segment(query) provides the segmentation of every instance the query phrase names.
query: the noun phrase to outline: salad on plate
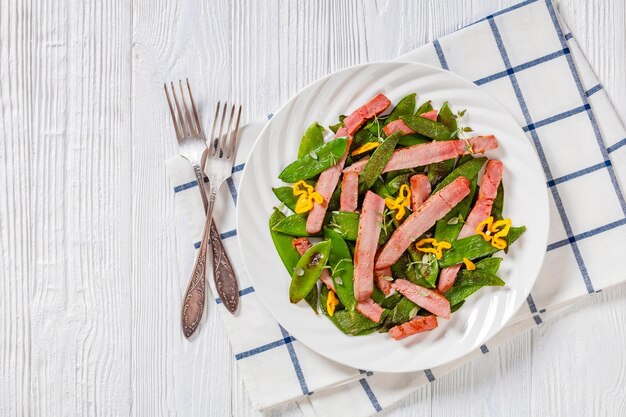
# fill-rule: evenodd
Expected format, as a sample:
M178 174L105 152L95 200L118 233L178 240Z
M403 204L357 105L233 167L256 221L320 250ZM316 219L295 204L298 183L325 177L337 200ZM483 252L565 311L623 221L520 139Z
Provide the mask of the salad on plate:
M469 126L462 126L465 109L455 113L447 102L436 110L429 100L416 107L416 94L407 95L394 106L382 93L331 126L332 140L324 141L331 134L316 121L303 134L295 160L283 169L278 178L286 184L272 189L280 203L269 219L270 233L276 249L291 278L288 297L292 303L307 302L317 315L319 309L343 333L356 336L385 331L396 340L437 328L440 319L447 319L465 303L467 298L483 287L506 285L497 275L503 254L525 232L525 226L513 227L511 219L504 218L503 162L483 155L499 146L494 135L475 136Z

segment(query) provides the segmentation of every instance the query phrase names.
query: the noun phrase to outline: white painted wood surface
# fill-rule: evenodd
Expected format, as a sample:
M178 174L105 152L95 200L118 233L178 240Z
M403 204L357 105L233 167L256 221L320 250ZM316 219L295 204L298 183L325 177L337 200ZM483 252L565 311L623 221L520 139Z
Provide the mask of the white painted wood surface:
M181 287L177 282L172 199L162 161L177 153L162 91L163 81L189 76L206 116L219 98L241 101L248 121L263 116L320 76L355 63L390 59L516 1L512 0L380 1L257 1L193 0L52 2L44 0L0 0L0 416L164 416L258 416L249 403L221 325L210 307L198 339L192 345L182 339L178 319ZM560 319L545 324L421 390L386 413L392 416L555 416L626 415L626 286L597 294ZM560 0L559 7L622 117L626 121L626 6L623 0ZM298 416L299 410L292 405L269 413L276 416Z

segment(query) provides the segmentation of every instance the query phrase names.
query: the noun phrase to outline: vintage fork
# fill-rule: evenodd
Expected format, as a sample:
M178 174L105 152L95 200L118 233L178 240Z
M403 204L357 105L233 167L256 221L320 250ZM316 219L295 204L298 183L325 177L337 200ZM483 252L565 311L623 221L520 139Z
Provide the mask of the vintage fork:
M207 213L209 204L204 186L204 178L200 163L208 150L205 138L191 91L188 80L186 80L187 88L187 94L191 103L191 113L186 101L182 82L179 81L181 99L180 103L173 83L171 83L171 97L166 83L164 87L166 96L173 121L181 155L189 161L194 170L205 210ZM234 272L224 248L218 231L211 221L210 228L210 235L212 247L214 276L219 274L221 284L218 288L234 289L235 294L235 301L223 302L229 311L233 312L237 309L238 293L238 286ZM185 294L192 290L193 296L183 308L183 313L187 313L188 325L183 324L183 329L186 337L190 337L197 328L203 313L205 298L205 272L194 281L193 277ZM218 294L223 299L234 300L229 291ZM203 259L206 261L206 254ZM197 265L193 265L195 270Z

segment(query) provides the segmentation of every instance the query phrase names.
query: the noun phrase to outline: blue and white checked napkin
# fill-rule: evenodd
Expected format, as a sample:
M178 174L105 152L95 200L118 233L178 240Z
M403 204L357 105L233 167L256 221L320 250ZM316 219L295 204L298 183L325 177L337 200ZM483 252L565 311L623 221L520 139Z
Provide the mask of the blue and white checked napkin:
M625 281L621 251L626 245L626 205L621 187L626 179L626 131L580 50L550 0L530 0L504 10L398 58L402 60L438 65L473 81L499 101L523 127L541 160L551 198L551 227L544 266L527 302L508 327L478 350L452 364L420 372L401 375L368 372L339 365L316 354L289 335L267 312L256 295L241 261L236 240L234 210L237 200L237 185L250 148L266 121L249 124L242 130L239 154L233 177L222 190L214 215L226 247L237 270L242 296L239 314L233 317L219 305L228 335L248 393L254 405L261 411L291 401L297 401L306 416L367 416L389 406L418 388L551 317L584 296ZM204 216L193 173L186 161L176 158L167 162L176 203L179 249L185 267L192 264L194 243L199 241ZM189 272L185 268L180 277L182 294Z

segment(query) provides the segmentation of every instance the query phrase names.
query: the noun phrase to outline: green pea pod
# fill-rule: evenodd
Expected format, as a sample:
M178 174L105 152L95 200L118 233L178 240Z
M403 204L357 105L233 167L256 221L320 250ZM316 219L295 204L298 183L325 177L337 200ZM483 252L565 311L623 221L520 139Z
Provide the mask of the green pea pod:
M389 210L385 209L383 213L381 232L380 232L378 244L382 246L386 243L396 229L396 225L393 217L395 213Z
M385 183L378 178L377 179L371 188L371 190L383 198L389 198L393 197L392 193L390 191L387 187Z
M374 142L378 141L378 135L374 134L370 130L362 128L354 134L351 149L351 151L367 143Z
M343 120L344 120L346 116L344 115L340 115L338 119L339 119L339 121L338 123L334 125L330 125L329 128L333 133L336 133L343 125Z
M398 145L406 147L432 142L432 139L428 138L425 136L417 134L409 134L401 137L398 142Z
M456 167L458 167L467 162L473 159L474 159L473 155L469 154L468 155L464 155L460 157L457 161Z
M292 244L293 237L276 231L272 230L273 226L274 226L286 217L282 212L275 208L269 222L271 238L282 261L290 275L292 274L301 256ZM307 295L305 299L317 315L317 302L318 294L317 285Z
M358 233L358 228L360 216L358 213L337 211L332 211L329 217L328 227L341 235L344 240L356 241Z
M392 327L406 322L413 318L417 313L419 311L419 307L414 303L408 299L403 297L395 306L386 316L384 323L384 327L387 331Z
M339 299L348 310L353 311L355 307L356 303L354 295L354 285L353 283L354 269L353 261L348 247L340 234L329 228L324 228L324 237L331 242L330 254L328 263L331 268L333 282Z
M395 195L400 190L401 186L406 184L410 186L409 181L410 177L414 174L409 173L405 174L402 174L395 177L386 183L387 188L391 194Z
M464 305L465 301L465 300L462 301L452 306L451 307L451 313L453 313L457 311Z
M486 258L480 261L475 263L476 269L492 275L496 275L500 265L502 261L502 258L493 257L489 258Z
M452 210L436 223L435 232L435 238L439 241L444 241L451 242L457 239L460 232L471 208L477 189L477 177L470 179L470 192L458 205L452 208Z
M346 150L347 142L347 138L337 138L323 145L306 155L290 164L279 174L278 178L285 182L294 183L300 180L309 179L314 177L338 162L341 158Z
M308 127L303 136L301 140L298 152L298 159L302 158L318 148L323 145L324 141L323 135L325 131L323 127L316 122L315 122L310 126Z
M419 115L418 116L424 113L426 113L433 110L432 102L430 100L426 102L419 106L415 113L415 115Z
M339 183L333 192L329 201L328 204L327 210L332 211L334 211L339 210L340 206L341 188L341 182L339 182Z
M400 100L393 110L386 119L384 124L386 125L398 119L403 115L413 115L415 111L416 103L416 94L414 93L406 96Z
M405 251L401 256L396 263L391 266L392 273L395 279L407 279L407 274L408 266L410 262L409 256Z
M448 102L445 102L441 107L438 113L437 121L444 125L452 132L457 132L457 120L455 116L449 106ZM454 134L451 139L453 138L457 138L457 134Z
M436 281L439 274L439 267L433 254L425 254L418 251L411 245L407 250L412 262L408 266L406 275L408 280L414 283L414 284L433 289L436 287Z
M454 169L455 159L448 159L450 160L443 161L429 165L428 172L428 178L431 185L436 185L448 175ZM438 113L437 121L446 127L452 134L447 138L437 140L448 140L456 138L457 124L456 119L446 101L440 109Z
M306 236L313 236L306 231L307 214L293 214L283 219L273 226L272 230L274 231L283 233L288 235L301 237Z
M458 240L453 243L452 248L443 252L443 256L439 262L440 269L442 268L458 264L463 262L463 258L467 258L473 260L489 256L499 251L491 245L491 243L483 239L482 235L474 235ZM513 244L526 230L525 226L511 228L508 235L509 243Z
M375 118L366 124L363 128L364 129L369 131L374 135L378 137L378 136L382 135L382 124L380 120L376 117Z
M397 132L390 136L379 146L375 150L365 166L359 176L359 193L363 193L371 188L381 174L385 166L391 157L399 139L403 133Z
M320 296L320 302L322 311L339 330L346 334L354 336L364 335L372 333L380 328L381 324L374 322L356 311L351 311L344 309L335 310L335 311L332 317L329 315L326 307L329 290L323 285Z
M441 123L419 116L414 115L412 116L401 116L401 118L411 129L420 134L438 141L449 140L452 133L446 126Z
M288 235L278 232L272 229L279 223L287 217L275 207L269 221L271 238L280 257L290 276L301 256L292 244L293 236Z
M399 292L396 292L388 296L383 300L382 301L380 305L385 309L393 309L400 301L403 297Z
M287 207L292 211L295 212L295 206L299 197L293 194L293 188L288 186L282 186L284 187L271 188L277 198Z
M330 241L323 241L314 245L302 255L296 266L292 275L292 279L289 291L289 298L292 303L296 303L302 300L313 288L319 279L322 272L328 261L331 243Z
M506 283L496 276L480 270L469 271L467 270L462 270L451 289L443 295L449 300L451 307L461 302L484 286L504 286Z
M309 292L304 298L304 299L307 303L312 308L316 315L318 314L318 307L319 291L319 287L317 283L316 282L314 286L313 287Z
M495 199L492 206L492 211L491 213L495 220L502 220L503 218L504 193L504 190L502 182L500 182Z
M385 295L378 287L379 286L375 285L373 287L373 291L370 297L374 302L380 305L384 300L386 296Z
M440 182L434 190L433 194L437 192L454 181L456 179L461 176L471 179L476 177L487 160L487 157L482 157L478 158L472 158L472 160L460 165Z

